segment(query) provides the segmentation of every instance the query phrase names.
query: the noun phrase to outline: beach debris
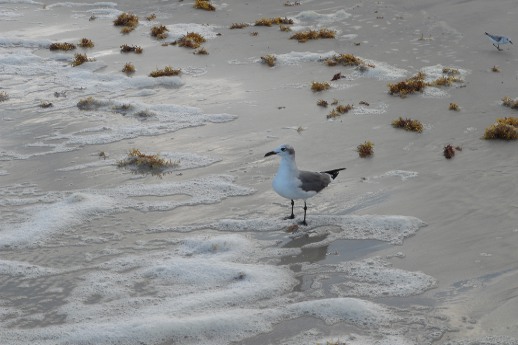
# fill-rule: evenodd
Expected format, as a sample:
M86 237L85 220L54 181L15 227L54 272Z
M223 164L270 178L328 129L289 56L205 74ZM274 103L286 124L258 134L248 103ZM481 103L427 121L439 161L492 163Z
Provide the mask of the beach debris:
M76 49L76 45L72 43L64 42L56 42L51 44L50 43L49 49L52 51L59 50L64 51L68 51Z
M342 76L341 72L334 74L331 80L331 81L335 81L341 79L341 78L345 78L346 77Z
M451 76L456 75L460 75L460 71L458 69L449 67L445 67L442 69L442 73Z
M301 5L301 2L299 1L290 2L292 1L286 1L284 4L284 6L290 7L293 6L297 6Z
M291 224L293 225L288 226L285 231L285 232L290 233L294 233L298 231L299 230L299 226L296 224Z
M162 25L156 25L158 26L153 26L151 29L151 36L156 38L160 40L167 38L168 34L168 30L169 31L166 26Z
M96 110L106 104L98 100L91 96L88 97L83 99L78 100L77 107L81 110Z
M127 34L134 30L138 25L139 21L138 16L135 15L135 14L123 12L113 21L115 27L116 26L122 26L121 33L126 34Z
M107 157L108 158L109 155L104 151L100 151L98 154L98 157L104 159L105 161Z
M228 28L231 29L242 29L250 26L250 24L246 23L232 23L230 27Z
M374 151L374 144L370 141L368 140L363 143L357 146L357 150L356 150L358 153L360 158L365 158L370 157L373 155Z
M55 91L54 93L54 97L58 98L61 97L66 97L67 90L66 90L59 92Z
M117 161L117 166L120 168L125 168L129 169L135 173L150 174L161 177L167 171L165 170L175 168L180 165L180 161L175 161L167 160L161 157L157 154L153 155L144 154L138 149L134 148L129 152L127 157L121 160Z
M124 66L122 70L122 72L127 73L125 74L130 75L134 73L135 73L136 70L134 65L130 62L127 62Z
M181 47L185 47L195 49L200 47L202 43L206 42L206 40L201 34L193 32L189 32L181 37L176 41L171 44L173 45L177 45Z
M124 44L120 46L120 52L122 53L126 53L133 52L137 54L141 54L143 52L143 48L142 48L139 46L133 45L135 46L130 46L126 44Z
M330 84L326 82L315 82L313 81L311 86L311 90L315 92L319 92L322 91L327 90L330 88Z
M272 67L275 65L277 58L276 59L275 55L267 54L269 55L262 56L261 59L263 63L268 65L268 66Z
M388 83L389 91L390 95L398 95L403 98L410 94L417 92L423 92L426 85L425 78L425 74L422 72L418 72L417 74L403 81L394 84Z
M518 139L518 117L507 117L503 118L498 118L494 124L485 129L483 138L487 140L500 139L509 141Z
M491 68L491 71L496 73L500 72L500 70L499 66L495 65Z
M9 100L9 95L4 91L0 91L0 102L4 102L8 100Z
M200 9L208 11L215 11L216 9L209 0L195 0L193 7L197 9Z
M152 21L155 20L157 16L155 15L157 14L153 13L149 15L146 17L147 22L148 21Z
M348 104L346 105L339 105L337 106L333 109L331 111L327 116L327 119L332 119L340 116L344 114L349 112L352 108L353 110L353 105Z
M325 60L324 61L325 64L332 67L332 66L341 65L349 67L354 65L360 72L364 72L371 68L375 68L375 65L367 63L361 59L357 57L352 54L337 54L332 57Z
M149 76L154 78L158 77L171 76L177 76L181 74L181 69L174 69L174 68L170 66L167 66L162 69L157 69L153 71L149 74Z
M334 98L332 102L329 104L333 105L337 105L339 102L339 100L335 98Z
M513 99L507 96L504 96L502 99L502 104L507 107L514 109L518 109L518 101L517 99Z
M83 63L95 61L95 59L93 58L88 58L86 54L75 53L74 58L71 64L75 67L83 64Z
M258 32L254 31L252 32L250 32L250 36L258 36Z
M280 30L280 31L285 32L290 32L292 31L291 27L287 25L282 24L279 26Z
M362 101L359 102L360 105L370 106L371 105L367 102L362 100Z
M286 17L282 18L283 17L274 17L272 18L261 18L255 21L255 26L265 26L270 27L273 25L282 25L280 24L286 25L290 25L294 23L294 21L293 20Z
M89 18L89 21L93 21L98 18L96 16L92 14Z
M456 111L460 111L460 107L455 103L453 102L449 104L449 110Z
M200 47L202 48L196 50L196 51L193 52L193 54L198 55L209 55L208 51L203 47Z
M322 99L321 99L317 101L317 105L322 107L326 107L328 106L328 102Z
M448 144L443 149L443 154L446 159L450 159L454 157L455 153L455 149L452 145Z
M296 130L298 134L302 134L302 132L307 128L301 127L303 126L298 126L296 129Z
M52 103L48 101L41 101L39 105L39 107L44 108L44 109L47 108L53 107L53 103Z
M134 108L131 104L122 104L118 105L114 105L112 108L112 111L119 114L125 115Z
M94 46L94 42L90 39L86 38L82 38L79 43L78 45L83 48L93 48Z
M321 28L323 29L315 30L307 30L298 32L291 36L290 39L294 39L298 40L299 43L304 43L308 41L308 40L325 39L334 39L336 34L335 30L331 30L326 28Z
M391 125L395 128L401 128L407 131L412 131L420 133L423 131L423 126L421 122L420 121L408 118L404 119L401 116L397 119L392 121Z

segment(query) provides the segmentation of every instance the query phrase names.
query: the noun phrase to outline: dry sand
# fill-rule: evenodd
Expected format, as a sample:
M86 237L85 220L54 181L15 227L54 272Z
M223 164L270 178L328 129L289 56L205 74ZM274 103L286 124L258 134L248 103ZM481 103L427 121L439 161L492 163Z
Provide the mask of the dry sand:
M148 36L149 25L144 23L128 36L119 35L109 17L88 21L88 8L59 6L40 10L41 5L0 2L0 37L73 42L82 37L92 38L97 46L86 53L97 58L96 75L117 75L125 62L132 61L138 70L132 78L145 77L151 70L169 64L183 68L183 87L158 85L147 95L131 88L110 92L89 84L87 90L69 89L67 106L46 113L37 106L48 80L51 88L47 98L57 104L51 93L67 88L58 78L38 78L38 85L31 84L31 75L23 81L12 78L13 73L0 66L1 86L12 98L0 104L2 111L0 178L6 215L2 230L20 222L14 215L18 207L11 201L17 193L34 193L36 203L45 203L49 193L95 190L111 190L141 180L112 166L80 166L98 161L98 151L107 151L112 160L120 159L133 146L148 152L187 152L218 158L197 169L175 172L160 179L144 177L143 184L165 184L222 174L234 176L236 185L255 189L254 193L231 186L228 196L186 207L184 193L164 195L183 207L148 213L139 203L121 206L125 213L79 223L72 234L54 237L33 249L7 249L0 258L62 269L68 265L81 266L87 253L101 251L105 242L125 253L137 253L139 241L167 250L169 241L195 234L219 234L217 226L203 226L186 234L175 228L231 220L272 219L274 232L261 222L245 227L245 234L256 241L271 241L274 248L287 244L295 249L316 242L337 231L337 226L327 216L398 215L417 218L428 224L400 243L348 241L346 237L311 247L276 263L295 271L302 265L319 262L324 265L381 256L396 269L422 273L435 279L434 287L410 296L362 297L381 306L395 307L404 321L395 323L394 333L409 331L406 338L368 330L355 324L324 322L308 316L275 319L269 328L235 340L242 344L309 343L329 337L352 343L385 344L518 344L518 220L516 142L481 140L484 130L499 117L516 116L516 111L501 106L502 96L516 97L518 52L513 44L498 52L484 36L485 31L518 39L515 1L425 1L380 2L302 1L298 6L284 6L282 1L215 1L216 12L193 10L190 2L164 1L121 3L115 8L141 16L156 12L158 22L167 25L182 23L211 24L219 34L204 44L210 55L194 56L190 50L162 45ZM74 115L76 100L87 95L155 104L169 103L200 108L206 113L238 115L233 121L166 131L93 145L77 144L73 151L30 155L48 147L23 146L60 130L67 132L109 123L105 117ZM348 167L324 193L308 201L308 228L300 228L298 234L310 238L294 240L285 231L287 223L279 219L289 212L288 202L271 191L271 180L279 162L262 155L282 143L294 145L300 169L325 170L344 166ZM464 83L402 98L388 94L388 85L423 69L438 70L449 66L463 71ZM337 38L299 43L274 26L228 30L229 24L279 16L297 19L296 27L320 26L338 30ZM364 75L344 67L329 67L311 56L333 52L350 53L376 64L378 73ZM315 300L334 297L332 276L320 279L325 288L314 290L316 273L305 267L307 274L294 276L301 282L302 297L286 294L286 298ZM41 320L8 322L27 291L18 292L14 284L4 296L2 326L16 328L47 325ZM320 99L354 105L354 110L331 121L326 119L331 107L324 109L315 104ZM400 116L418 119L426 126L420 135L392 128L390 122ZM331 89L316 94L310 90L311 81L328 81L338 71L347 77L331 83ZM367 139L375 143L373 158L360 159L354 148ZM126 42L143 46L143 56L119 54L118 47ZM451 161L444 158L443 148L448 143L462 148ZM260 63L260 56L275 54L279 62L272 68ZM45 58L52 54L45 48L32 48L35 55ZM164 199L158 195L142 197L143 203ZM461 106L459 113L447 109L451 101ZM3 44L0 53L9 54L16 48ZM77 242L81 255L63 244ZM74 287L73 283L60 291L67 296ZM291 52L301 52L310 61L303 61ZM24 14L20 17L4 14L10 11ZM73 114L65 122L62 113ZM12 160L12 151L22 156ZM48 324L58 324L59 315ZM78 166L76 171L59 170ZM433 339L434 326L440 335ZM297 216L303 211L298 201ZM165 231L148 232L156 227ZM500 72L490 70L498 65Z

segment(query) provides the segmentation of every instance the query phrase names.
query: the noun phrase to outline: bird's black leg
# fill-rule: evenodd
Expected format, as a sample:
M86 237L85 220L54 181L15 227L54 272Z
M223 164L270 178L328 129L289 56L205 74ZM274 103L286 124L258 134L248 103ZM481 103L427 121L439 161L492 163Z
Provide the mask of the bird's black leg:
M307 209L306 202L304 202L304 218L302 222L301 221L301 225L307 226L306 217L306 213Z
M503 49L499 48L499 45L495 45L493 42L493 44L497 49L497 50L501 51Z
M291 215L285 218L286 219L293 219L295 218L294 211L294 200L291 200L291 207L292 205Z

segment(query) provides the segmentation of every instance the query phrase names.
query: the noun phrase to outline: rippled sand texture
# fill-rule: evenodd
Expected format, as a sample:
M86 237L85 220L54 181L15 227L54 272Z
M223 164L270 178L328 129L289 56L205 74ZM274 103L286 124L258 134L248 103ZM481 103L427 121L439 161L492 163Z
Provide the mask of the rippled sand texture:
M484 129L503 117L516 116L516 110L502 106L502 97L516 98L517 52L512 44L496 50L484 35L485 31L518 39L515 1L486 2L408 1L375 2L311 1L214 1L215 11L195 9L192 1L54 2L0 0L0 344L322 344L475 345L518 344L518 270L515 247L518 242L516 141L483 141ZM270 187L279 159L263 155L284 142L295 146L300 169L321 171L343 166L347 168L324 192L308 200L308 227L297 226L303 214L301 202L296 201L295 220L282 219L290 212L289 200L282 199ZM426 88L405 98L389 94L389 86L413 76L423 71ZM144 167L121 164L133 150L171 162L157 172ZM290 38L296 31L332 29L336 37L299 42ZM127 35L112 23L124 11L139 16L139 25ZM203 51L178 46L178 40L192 31L204 36ZM52 42L78 43L82 38L92 39L95 47L51 52ZM398 117L416 119L424 125L421 134L391 127ZM360 159L355 148L368 140L374 143L374 156ZM149 73L167 66L181 70L180 75L152 78ZM361 60L360 65L335 64L329 61L348 53ZM279 17L292 24L255 26L256 19ZM162 24L168 28L167 38L151 37L151 28ZM87 54L88 62L72 67L75 53ZM311 91L312 82L329 83L327 91ZM142 54L119 51L122 45L142 48ZM442 149L449 144L454 148L454 157L446 160ZM127 62L136 68L132 75L121 72ZM229 29L234 24L249 24L240 29ZM450 110L450 102L458 105L459 111ZM263 61L275 57L272 67Z

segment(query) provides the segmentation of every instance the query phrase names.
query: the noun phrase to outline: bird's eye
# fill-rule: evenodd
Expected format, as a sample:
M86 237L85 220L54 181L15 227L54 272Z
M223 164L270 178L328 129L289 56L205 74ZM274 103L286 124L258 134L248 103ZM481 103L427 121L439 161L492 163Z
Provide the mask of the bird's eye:
M287 148L283 147L282 146L281 151L286 151L286 149Z

